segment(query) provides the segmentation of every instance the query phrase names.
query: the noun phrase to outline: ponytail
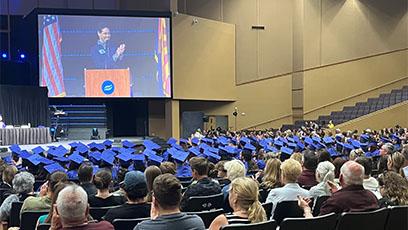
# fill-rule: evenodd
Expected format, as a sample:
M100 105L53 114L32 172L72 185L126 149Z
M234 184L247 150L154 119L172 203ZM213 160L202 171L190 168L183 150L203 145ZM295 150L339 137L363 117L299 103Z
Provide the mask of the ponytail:
M254 223L263 222L267 220L266 213L259 200L255 200L249 208L248 211L248 220L252 223Z

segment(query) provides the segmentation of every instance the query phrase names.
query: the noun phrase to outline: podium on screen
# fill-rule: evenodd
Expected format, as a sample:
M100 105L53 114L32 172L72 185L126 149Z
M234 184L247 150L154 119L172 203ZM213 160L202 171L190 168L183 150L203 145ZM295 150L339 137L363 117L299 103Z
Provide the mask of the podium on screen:
M127 69L84 69L85 85L85 97L130 97L131 95L130 72L129 68Z

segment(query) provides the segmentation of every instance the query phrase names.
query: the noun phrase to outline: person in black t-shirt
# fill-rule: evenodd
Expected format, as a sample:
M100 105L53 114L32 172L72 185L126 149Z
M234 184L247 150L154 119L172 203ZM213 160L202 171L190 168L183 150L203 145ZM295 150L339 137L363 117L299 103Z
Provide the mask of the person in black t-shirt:
M121 196L113 195L113 194L109 192L109 186L111 185L112 181L112 176L110 171L106 170L100 170L100 171L96 173L94 177L93 182L97 189L97 194L95 195L90 196L88 201L90 205L90 207L102 207L117 206L122 204L125 202L125 198Z
M125 192L127 202L119 207L110 209L103 218L105 220L111 222L115 219L126 219L141 218L145 218L150 216L150 210L151 206L146 201L147 191L147 187L146 180L144 174L138 171L131 171L126 173L124 181L121 183L121 187Z
M80 184L80 185L86 192L88 196L88 198L91 196L96 194L97 192L97 190L94 184L92 183L93 169L92 165L86 162L85 162L79 167L78 172L78 177Z

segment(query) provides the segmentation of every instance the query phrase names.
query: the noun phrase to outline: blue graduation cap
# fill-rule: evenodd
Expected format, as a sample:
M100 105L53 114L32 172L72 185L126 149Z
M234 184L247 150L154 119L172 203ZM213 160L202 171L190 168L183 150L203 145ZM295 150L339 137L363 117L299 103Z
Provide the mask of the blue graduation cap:
M299 149L303 149L301 150L305 149L305 145L301 142L300 141L296 141L296 143Z
M249 143L252 141L250 139L246 137L242 137L241 139L240 137L240 142L243 142L244 144Z
M211 146L209 146L205 143L201 143L199 146L199 148L204 150L209 148Z
M78 152L84 154L88 152L88 147L84 145L79 145L76 149Z
M126 148L118 147L114 147L110 148L110 150L115 152L118 153L122 150L120 149L124 149Z
M323 141L325 144L330 144L335 143L335 142L332 137L325 137L324 136Z
M290 142L295 142L295 141L292 137L288 136L286 139Z
M343 147L349 150L353 150L354 149L353 145L352 145L348 143L343 143Z
M178 149L179 150L183 150L183 147L179 145L176 143L172 145L172 147Z
M133 160L138 161L142 161L142 163L145 159L145 155L141 154L133 154L135 155L131 155L133 156Z
M360 137L361 140L368 141L370 138L370 136L366 134L361 134Z
M78 153L74 153L72 154L69 156L68 155L68 159L78 164L80 164L86 159L83 157Z
M34 148L33 147L32 152L35 154L39 154L45 152L45 148L44 150L41 146L38 146Z
M155 155L157 153L154 151L149 149L145 149L143 152L143 156L144 155L148 157L151 155Z
M354 148L360 148L360 142L356 140L352 139L350 139L350 141Z
M295 135L294 137L293 135L293 139L297 142L300 142L300 138L299 137Z
M89 157L95 160L96 161L97 161L101 160L102 154L102 153L98 151L93 151L95 152L91 152L89 155Z
M77 142L72 142L68 144L71 148L75 148L79 146L80 144Z
M19 157L23 158L21 159L26 159L32 155L33 154L30 154L27 150L23 150L19 152Z
M211 152L212 151L205 150L204 152L204 156L205 154L211 162L211 160L214 161L214 160L217 161L221 159L221 158L220 156ZM213 159L210 159L211 158Z
M312 140L316 142L320 142L321 140L321 138L317 136L313 136L312 139Z
M6 164L11 165L12 163L12 159L11 155L6 156L2 157L2 160L6 162Z
M178 151L176 152L171 156L176 160L177 160L181 162L184 162L187 158L189 154L190 153L182 151Z
M283 142L279 140L275 140L274 145L277 146L281 146L279 147L283 146L284 143Z
M213 144L214 142L212 139L208 138L204 138L200 141L207 143L208 144Z
M198 138L195 137L191 139L191 143L195 145L199 145L200 141Z
M148 158L149 160L157 163L161 163L164 159L161 157L155 154L152 154L148 156Z
M126 140L122 142L123 147L128 148L133 148L137 145L127 140Z
M208 147L206 150L211 152L214 153L218 154L219 150L219 149L212 147Z
M294 149L297 147L297 144L289 142L288 145L289 148Z
M62 157L64 156L60 157L56 157L52 159L54 160L62 163L65 163L69 161L70 160L66 157Z
M93 175L95 175L99 170L99 166L98 165L94 165L92 166L93 168Z
M124 151L126 152L123 152L115 157L117 157L117 158L126 162L130 161L128 160L133 160L133 155L131 153Z
M105 150L102 152L103 156L105 154L113 156L113 157L117 155L116 154L114 151L107 149L109 150Z
M265 168L266 164L264 160L258 160L257 163L258 168L262 170Z
M388 143L392 141L386 137L380 137L380 140L384 143Z
M50 149L48 150L48 154L55 157L61 157L65 155L66 151L62 150L63 149L53 148L55 149Z
M167 141L166 143L169 145L171 145L177 143L177 139L176 139L172 137L170 137Z
M226 144L227 146L229 142L228 138L227 138L223 136L222 136L218 138L217 141L218 143L225 146Z
M282 147L280 150L281 152L287 154L288 155L292 155L293 151L293 149L286 147Z
M199 149L199 147L198 149L195 145L194 147L190 147L189 150L189 152L197 156L201 155L201 153Z
M114 155L108 153L104 151L102 154L101 159L102 160L107 163L111 165L114 165Z
M28 162L29 161L34 165L39 165L41 163L45 163L43 162L45 158L47 161L48 159L43 157L38 154L34 154L27 158ZM52 160L51 163L53 163Z
M305 137L304 140L305 143L309 145L310 145L314 142L313 141L310 137Z
M332 157L339 156L340 154L334 149L336 148L328 148L327 151L330 155Z
M236 148L232 146L226 146L224 147L220 147L219 149L224 151L230 154L235 154L236 152Z
M113 142L114 141L109 140L105 140L103 143L103 146L104 144L107 148L108 147L112 146Z
M268 146L270 145L266 146L266 148L264 150L267 152L272 152L277 153L279 151L276 147L272 146Z
M145 140L144 139L143 144L147 149L159 149L161 148L160 145L159 145L154 142L150 140Z
M51 164L44 166L44 168L48 173L52 174L53 172L60 171L65 172L65 169L58 163L54 163L52 164Z
M249 149L247 150L255 151L256 149L256 147L249 143L247 143L244 145L244 149Z
M342 140L344 136L341 134L337 134L336 133L335 138L337 141L342 141Z
M12 145L8 148L12 151L10 152L18 153L22 150L21 149L19 145L15 144Z

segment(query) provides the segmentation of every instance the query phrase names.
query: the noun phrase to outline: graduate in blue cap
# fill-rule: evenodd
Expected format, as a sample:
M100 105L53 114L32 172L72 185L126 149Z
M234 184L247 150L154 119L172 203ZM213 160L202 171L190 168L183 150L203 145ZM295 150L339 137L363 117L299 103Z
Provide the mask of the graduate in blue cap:
M78 153L79 152L75 152L68 157L69 161L69 165L68 168L67 175L69 179L74 181L78 180L78 170L81 164L84 162L85 158Z
M174 153L173 152L172 158L173 158L176 165L176 177L182 178L183 177L190 177L192 176L191 172L191 168L188 162L188 161L190 154L187 152L182 151L178 151Z

